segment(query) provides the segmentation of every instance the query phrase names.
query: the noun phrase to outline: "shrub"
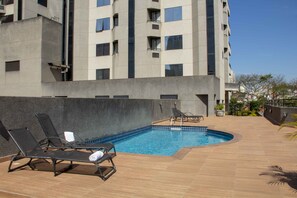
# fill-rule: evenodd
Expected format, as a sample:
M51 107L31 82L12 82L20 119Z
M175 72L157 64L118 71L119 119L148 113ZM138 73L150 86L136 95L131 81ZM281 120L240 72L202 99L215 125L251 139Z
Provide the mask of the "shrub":
M288 127L297 129L297 114L293 114L292 117L295 120L292 122L288 122L281 125L279 129L280 130L284 127ZM297 131L293 131L295 132L287 133L286 136L289 140L293 140L297 139Z
M258 100L256 101L251 101L250 104L250 110L253 111L259 111L260 107L262 103L262 102Z
M243 110L242 112L241 110L242 116L247 116L251 113L250 112L249 110Z
M217 104L214 109L217 110L223 110L224 108L224 104Z

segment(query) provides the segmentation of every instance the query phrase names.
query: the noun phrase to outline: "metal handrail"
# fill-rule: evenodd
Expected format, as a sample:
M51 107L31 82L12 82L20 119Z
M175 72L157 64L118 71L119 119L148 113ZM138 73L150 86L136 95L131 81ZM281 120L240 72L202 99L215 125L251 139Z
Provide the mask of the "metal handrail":
M291 107L297 107L297 99L278 99L274 100L271 100L266 103L273 106Z

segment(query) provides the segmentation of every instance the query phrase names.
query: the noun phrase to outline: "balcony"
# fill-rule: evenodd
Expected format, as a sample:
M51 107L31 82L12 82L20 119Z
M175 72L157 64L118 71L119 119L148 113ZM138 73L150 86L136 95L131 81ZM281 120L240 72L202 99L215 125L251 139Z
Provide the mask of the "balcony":
M113 36L113 40L119 40L121 37L121 32L119 27L117 26L112 29Z
M223 11L223 24L228 25L229 23L229 17L227 11Z
M148 49L147 49L149 56L149 58L160 58L161 46L161 37L153 37L149 36L148 39Z
M112 5L113 9L113 13L119 13L120 9L120 2L118 1L114 1Z
M231 35L231 31L229 21L228 24L223 24L224 28L224 34L230 36Z
M226 34L224 34L224 47L228 47L229 45L229 36Z
M229 6L228 1L224 0L223 2L223 6L224 12L225 10L229 17L230 15L230 10Z
M231 47L229 42L228 45L229 46L224 46L224 59L229 60L229 59L231 55Z
M156 9L160 9L160 0L147 0L147 8Z
M160 29L162 28L160 26L162 25L158 22L152 21L148 21L146 27L146 31L148 36L156 37L160 37L161 33Z

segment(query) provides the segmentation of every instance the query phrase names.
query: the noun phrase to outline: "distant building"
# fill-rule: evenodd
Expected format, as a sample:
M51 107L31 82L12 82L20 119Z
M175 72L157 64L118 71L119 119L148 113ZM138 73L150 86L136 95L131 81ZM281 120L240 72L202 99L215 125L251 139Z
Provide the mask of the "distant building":
M177 98L182 100L182 107L186 110L193 111L197 113L212 114L213 106L217 103L228 102L231 93L234 89L234 73L231 68L229 59L231 52L229 37L231 33L228 18L230 14L228 0L200 0L194 1L188 0L57 0L3 0L0 4L0 15L1 19L0 30L0 75L2 79L0 83L1 95L28 96L50 96L62 86L55 86L55 81L86 81L97 80L96 84L105 84L109 89L103 89L99 95L112 97L110 91L122 93L130 98L142 98L142 95L153 98ZM134 94L126 86L126 91L113 86L113 80L128 79L132 79L136 83L143 83L143 91L152 90L150 86L155 81L167 83L170 76L182 79L177 86L183 91L189 87L189 94L169 93L160 88L150 95L145 94ZM87 97L82 89L78 88L75 97ZM67 82L70 87L82 85L74 82ZM193 80L193 78L202 80L195 81L197 85L185 83ZM208 90L195 89L204 84ZM65 96L74 97L70 92L65 91ZM212 87L206 86L213 79ZM98 93L87 95L94 98ZM122 81L130 85L129 80ZM70 66L66 70L63 66ZM13 86L16 91L11 91ZM50 68L49 63L54 67ZM36 85L39 89L35 90Z

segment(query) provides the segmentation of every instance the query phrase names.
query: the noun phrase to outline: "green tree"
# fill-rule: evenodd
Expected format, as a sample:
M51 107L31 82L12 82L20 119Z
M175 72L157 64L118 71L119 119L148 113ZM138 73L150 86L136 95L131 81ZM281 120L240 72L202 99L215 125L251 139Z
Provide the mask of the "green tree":
M271 74L262 75L256 74L248 74L246 75L239 75L237 79L237 82L244 86L245 90L246 93L252 96L260 97L268 93L270 88L273 77Z
M293 98L297 99L297 78L296 78L292 80L288 83L289 89L289 95Z

